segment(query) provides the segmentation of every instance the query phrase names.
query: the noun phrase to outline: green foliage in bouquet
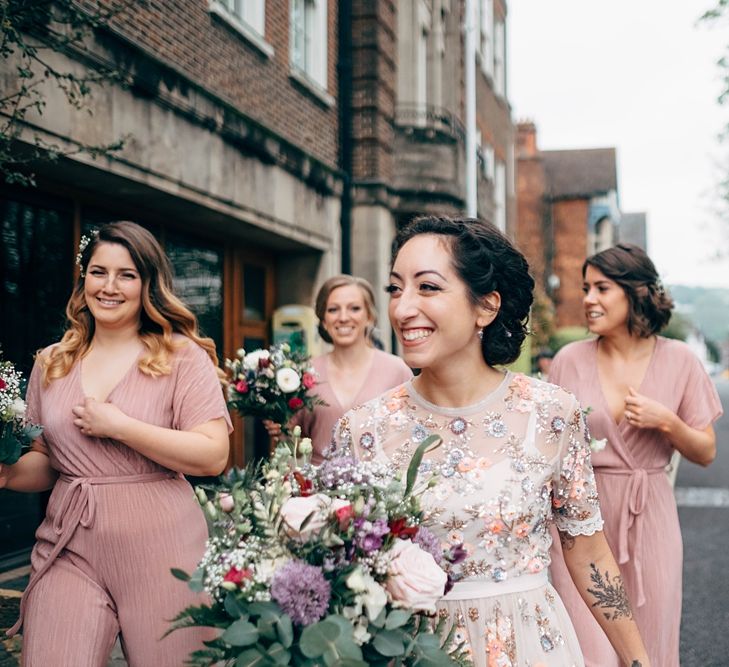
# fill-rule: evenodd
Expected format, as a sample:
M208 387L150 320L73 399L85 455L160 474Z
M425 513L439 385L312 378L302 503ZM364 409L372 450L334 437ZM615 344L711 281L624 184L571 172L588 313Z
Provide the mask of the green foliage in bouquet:
M324 401L309 391L317 384L316 376L307 356L297 349L292 349L288 343L282 343L266 349L258 349L248 353L240 349L235 360L226 360L226 367L229 373L227 392L229 406L233 407L243 416L250 416L269 419L282 425L285 432L289 421L299 410L311 410L317 405L325 405Z
M292 444L280 444L268 462L227 473L216 486L197 487L196 494L207 518L210 536L205 554L193 576L178 570L172 572L195 590L209 593L212 603L187 608L177 616L170 631L191 626L207 626L219 629L219 635L191 655L189 664L200 666L222 665L239 667L273 665L364 667L368 665L468 665L469 661L443 622L436 619L435 604L450 583L446 571L464 555L461 545L444 550L425 525L419 497L435 480L417 474L425 451L440 440L433 435L420 444L404 477L389 464L358 461L346 454L315 467L306 462L310 444L295 430ZM297 458L303 449L303 462Z
M42 427L28 423L25 418L26 405L22 397L24 381L21 373L15 369L12 363L8 361L0 361L0 464L10 465L16 463L24 448L29 446L42 432Z

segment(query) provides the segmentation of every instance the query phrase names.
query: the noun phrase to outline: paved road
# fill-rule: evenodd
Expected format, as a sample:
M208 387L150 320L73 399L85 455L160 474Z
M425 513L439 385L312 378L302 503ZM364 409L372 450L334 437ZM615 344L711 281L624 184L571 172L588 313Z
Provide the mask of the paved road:
M679 468L676 484L676 493L684 545L684 591L681 634L681 667L729 667L729 415L725 414L716 424L718 452L715 462L707 469L682 461ZM717 385L725 412L729 412L729 380L717 380Z

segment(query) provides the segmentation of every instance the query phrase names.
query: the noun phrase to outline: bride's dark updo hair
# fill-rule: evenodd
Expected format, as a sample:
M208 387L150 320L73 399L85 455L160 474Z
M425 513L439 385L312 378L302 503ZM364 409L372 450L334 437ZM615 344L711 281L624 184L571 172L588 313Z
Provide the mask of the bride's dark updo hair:
M587 258L582 268L583 279L588 266L592 266L623 289L629 301L629 310L627 322L628 333L646 338L657 333L668 324L674 304L671 298L662 285L653 262L639 246L627 243L621 243Z
M435 234L443 237L450 248L452 263L457 274L467 287L471 301L476 305L482 304L482 298L492 292L498 292L501 297L501 304L496 318L483 330L482 353L486 363L491 366L511 363L519 357L521 346L527 334L527 322L533 298L534 281L530 274L527 260L493 224L478 219L425 216L413 220L399 231L393 244L392 257L393 265L400 250L407 241L422 234Z

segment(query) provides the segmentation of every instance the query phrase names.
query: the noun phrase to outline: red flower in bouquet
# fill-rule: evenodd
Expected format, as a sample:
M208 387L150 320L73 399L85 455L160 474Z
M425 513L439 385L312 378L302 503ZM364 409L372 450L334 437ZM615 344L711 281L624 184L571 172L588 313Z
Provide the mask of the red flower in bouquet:
M418 531L418 526L406 526L406 519L403 517L396 519L389 522L390 533L395 537L408 538L414 537Z
M240 585L252 577L252 572L248 569L241 569L234 567L232 567L225 576L223 580L225 582L229 582L238 585Z
M248 416L269 419L280 424L285 433L288 433L289 420L302 409L310 410L324 402L310 391L316 384L316 375L311 366L308 358L297 350L292 350L288 344L284 343L265 349L258 349L246 354L244 349L238 350L236 359L226 361L229 377L227 389L229 406L234 408L244 417Z

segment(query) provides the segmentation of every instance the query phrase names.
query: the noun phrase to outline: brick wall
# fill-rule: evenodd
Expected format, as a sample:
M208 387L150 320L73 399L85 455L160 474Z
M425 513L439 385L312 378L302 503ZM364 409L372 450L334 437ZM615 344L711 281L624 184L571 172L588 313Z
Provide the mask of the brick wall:
M552 207L554 249L553 270L560 280L556 306L556 327L577 326L584 324L584 318L582 304L582 281L581 268L586 258L589 199L576 199L553 202Z
M113 30L184 74L210 92L230 103L241 112L329 166L336 167L338 158L338 121L336 104L329 106L306 88L290 77L289 2L285 0L267 1L266 6L265 40L274 48L273 56L267 57L243 36L219 17L208 12L208 0L149 0L134 7L114 20ZM327 94L337 100L337 1L328 0L328 73Z
M353 29L352 74L353 79L352 120L353 157L352 173L354 180L370 180L390 182L393 175L394 116L396 89L396 55L397 23L396 4L390 0L352 0Z
M533 123L523 123L518 125L516 156L516 186L517 208L516 243L527 258L533 275L539 287L544 288L545 272L545 254L546 250L544 234L545 210L545 176L544 165L536 144L536 129Z

